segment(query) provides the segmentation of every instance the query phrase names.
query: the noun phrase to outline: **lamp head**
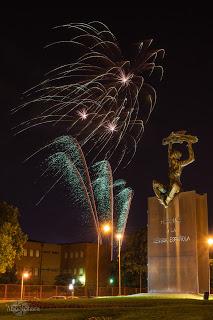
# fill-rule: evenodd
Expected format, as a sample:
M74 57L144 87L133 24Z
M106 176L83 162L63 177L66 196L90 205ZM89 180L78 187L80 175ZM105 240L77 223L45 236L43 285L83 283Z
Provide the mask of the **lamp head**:
M117 240L121 240L122 238L122 234L121 233L117 233L116 236Z

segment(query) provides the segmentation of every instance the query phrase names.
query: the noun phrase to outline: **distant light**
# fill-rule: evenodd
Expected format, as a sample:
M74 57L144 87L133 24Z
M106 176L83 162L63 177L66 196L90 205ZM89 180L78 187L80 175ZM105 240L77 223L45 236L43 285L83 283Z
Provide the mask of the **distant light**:
M105 233L109 233L111 231L111 227L110 224L104 224L102 227L103 232Z
M122 234L121 233L117 233L116 236L117 240L121 240L122 238Z
M213 238L208 238L208 243L209 245L213 245Z
M112 278L110 278L109 281L110 284L113 284L114 283L114 279Z
M72 279L72 283L74 286L75 282L75 279Z

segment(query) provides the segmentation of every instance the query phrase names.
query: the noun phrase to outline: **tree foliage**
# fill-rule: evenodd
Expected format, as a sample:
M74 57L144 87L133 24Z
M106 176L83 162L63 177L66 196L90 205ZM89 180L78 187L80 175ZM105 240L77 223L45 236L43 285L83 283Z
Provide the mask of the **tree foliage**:
M124 275L126 281L126 285L140 286L140 280L142 287L146 287L147 277L147 228L142 228L142 229L127 237L126 246L122 255L121 261Z
M143 289L147 286L147 228L142 228L142 229L132 234L125 237L125 241L122 248L121 255L121 270L122 282L123 286L140 287L140 283ZM115 281L115 285L118 285L118 260L113 261L112 268L112 276L114 276Z
M23 247L28 237L22 232L19 222L19 209L5 202L0 202L0 273L4 273L9 270L13 268L16 259L18 259L22 256L23 252Z
M0 283L5 284L11 284L9 283L13 284L18 282L17 276L17 272L15 266L10 269L7 269L5 273L1 273L0 276Z

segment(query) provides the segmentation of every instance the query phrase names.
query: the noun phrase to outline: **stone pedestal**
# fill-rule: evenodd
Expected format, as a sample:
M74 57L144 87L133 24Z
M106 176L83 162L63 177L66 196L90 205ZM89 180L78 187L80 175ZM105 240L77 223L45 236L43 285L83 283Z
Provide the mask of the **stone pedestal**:
M156 197L150 197L148 200L148 292L153 292L158 293L162 292L167 293L202 293L209 290L209 250L207 241L208 237L208 221L207 194L200 195L193 191L188 192L183 192L176 196L167 209L162 206Z

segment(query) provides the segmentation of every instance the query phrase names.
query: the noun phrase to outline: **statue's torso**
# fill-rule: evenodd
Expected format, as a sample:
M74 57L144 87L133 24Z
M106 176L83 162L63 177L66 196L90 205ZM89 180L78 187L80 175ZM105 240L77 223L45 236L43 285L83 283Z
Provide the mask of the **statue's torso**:
M171 159L169 165L169 175L170 183L171 185L174 181L175 182L179 184L181 184L180 179L181 174L182 172L182 168L181 163L180 161L175 159Z

